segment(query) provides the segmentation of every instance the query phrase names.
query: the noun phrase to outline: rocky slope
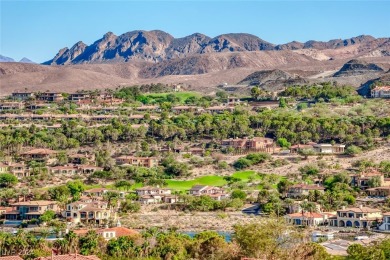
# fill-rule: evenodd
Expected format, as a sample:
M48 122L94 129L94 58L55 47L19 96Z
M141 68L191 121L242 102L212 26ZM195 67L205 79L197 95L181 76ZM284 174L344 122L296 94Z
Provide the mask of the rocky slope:
M365 74L370 73L379 73L384 71L382 68L377 65L373 63L368 63L363 61L357 60L350 60L350 61L343 65L343 67L338 71L334 74L334 77L338 77L353 76Z
M296 50L311 49L319 51L334 50L348 47L352 47L357 54L372 55L380 56L387 55L390 51L390 46L384 44L389 43L390 38L383 38L377 39L371 36L364 35L343 40L339 39L326 42L316 41L310 41L303 43L295 42L279 45L275 45L263 40L256 36L244 33L235 33L225 34L212 38L202 34L197 33L181 38L175 38L171 35L163 31L156 30L152 31L133 31L117 36L111 32L106 33L103 37L89 46L80 41L70 48L64 48L60 50L54 58L44 63L47 65L61 65L72 64L125 62L134 60L141 61L158 62L180 58L185 58L197 54L203 54L233 52L241 52L264 51L274 50L278 51L285 50ZM315 54L329 59L338 57L327 54ZM371 52L381 47L374 53Z

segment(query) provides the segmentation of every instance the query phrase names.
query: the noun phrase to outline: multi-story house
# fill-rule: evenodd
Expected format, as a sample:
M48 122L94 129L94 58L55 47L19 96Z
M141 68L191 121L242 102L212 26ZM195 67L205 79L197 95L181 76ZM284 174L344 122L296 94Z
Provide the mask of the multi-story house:
M147 186L140 188L136 189L136 192L139 198L139 201L143 204L152 204L156 203L165 202L167 203L172 202L170 198L171 198L171 189L162 188L156 187Z
M4 213L6 219L9 220L17 220L34 219L38 219L44 212L48 210L52 210L56 212L58 211L58 206L56 202L52 201L38 200L40 201L30 201L11 203L10 206L12 207L12 211L11 211Z
M390 98L390 86L375 86L371 91L371 97L374 98Z
M307 212L299 212L297 213L287 214L285 217L286 221L291 224L295 225L310 226L316 226L324 224L327 222L329 216L331 216L331 215L327 213Z
M83 222L88 223L92 222L97 224L101 224L109 220L116 220L116 212L113 207L109 207L107 202L96 201L90 202L78 201L69 204L66 206L66 210L63 213L64 217L70 222L77 223Z
M308 195L310 191L317 191L323 193L325 189L325 188L319 185L298 184L297 184L288 188L288 190L286 196L289 198L301 198Z
M0 105L0 111L17 110L23 109L24 108L24 104L21 102L1 102Z
M125 165L140 166L150 168L158 166L158 158L156 157L142 157L128 156L124 155L126 156L121 156L116 158L116 163L119 165Z
M382 215L381 210L368 207L359 206L354 208L347 208L343 207L343 208L337 211L337 215L331 218L329 218L329 222L330 226L341 227L369 228L375 222L379 223L382 219Z
M34 93L30 92L14 92L11 97L13 98L11 99L18 100L24 100L33 99L35 97Z
M224 189L218 187L201 185L195 185L189 190L189 194L195 196L200 196L204 195L209 196L215 200L219 200L218 201L229 197L229 194L226 193Z
M49 159L54 157L57 153L56 151L49 149L37 148L39 149L33 149L25 152L20 155L26 160L45 161L46 161Z
M73 93L69 94L69 100L72 101L76 101L76 102L78 101L90 99L90 94L86 93Z
M55 102L62 101L64 99L61 93L53 92L42 92L37 94L37 100L45 101L50 102Z
M382 231L385 231L390 232L390 212L385 212L387 213L383 213L383 220L381 224L379 225L378 229Z
M384 174L379 172L375 170L374 170L367 172L363 172L359 174L353 175L351 175L351 185L360 188L361 190L365 190L369 188L370 188L370 182L375 178L377 178L379 182L379 186L390 186L390 179L388 178L384 178Z
M233 139L233 138L222 140L222 148L233 148L238 151L243 151L264 152L273 152L274 150L274 144L273 140L269 138L259 137L256 137L252 138L237 138Z

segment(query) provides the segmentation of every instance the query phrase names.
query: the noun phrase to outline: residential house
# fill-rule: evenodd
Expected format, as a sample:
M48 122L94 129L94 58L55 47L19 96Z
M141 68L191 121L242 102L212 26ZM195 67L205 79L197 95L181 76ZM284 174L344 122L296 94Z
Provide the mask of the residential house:
M62 101L64 99L61 93L55 92L44 92L40 93L37 93L37 100L39 100L49 102L55 102Z
M285 215L286 222L295 225L312 226L316 226L324 224L327 222L329 214L325 213L309 212L303 212L299 213L295 213Z
M363 172L359 174L353 175L351 175L351 185L360 188L361 190L365 190L369 188L370 188L370 182L375 178L377 178L379 182L379 186L390 186L390 179L388 178L384 178L384 174L379 172L375 170L374 170L367 172Z
M227 100L227 105L229 106L233 106L237 104L240 104L241 102L239 98L235 97L228 97Z
M150 168L158 166L158 158L156 157L142 157L128 156L124 155L126 156L121 156L116 158L116 163L119 165L123 165L140 166Z
M374 98L390 98L390 86L375 86L371 91L371 97Z
M11 203L10 206L12 207L12 211L11 211L4 213L6 219L9 220L15 220L34 219L38 219L44 212L48 210L52 210L56 212L58 211L58 206L56 202L52 201L38 200L40 201L30 201Z
M35 111L36 110L49 108L53 105L46 103L31 103L27 105L26 104L26 109L31 111Z
M83 193L84 196L93 197L103 197L103 195L109 191L110 190L108 190L104 188L91 188L93 189L85 190Z
M20 179L25 177L29 177L30 175L30 171L28 167L26 166L24 162L17 163L7 162L9 171L11 173L15 176Z
M343 207L343 208L337 211L337 215L333 217L329 218L329 222L330 226L341 227L351 227L364 228L368 228L375 222L379 223L382 218L382 214L380 210L368 207L359 206L354 208L347 208Z
M256 137L252 138L237 138L233 139L233 138L222 140L221 144L222 148L233 148L235 151L240 152L244 151L261 152L266 152L270 153L274 151L274 146L275 146L273 141L271 138L259 137Z
M136 189L136 192L139 198L140 203L145 204L153 204L163 202L170 203L168 202L174 203L171 201L173 201L170 195L171 195L171 189L162 188L156 187L147 186L140 188Z
M199 112L203 110L204 109L199 107L193 106L174 106L176 107L172 107L172 109L171 109L173 113L178 114L190 112Z
M12 99L17 100L26 100L33 99L35 97L34 93L30 92L15 92L13 93L12 94Z
M68 97L70 101L75 101L77 102L83 100L87 100L91 98L90 94L86 93L73 93L69 94L69 97Z
M159 106L155 105L145 105L143 106L137 107L136 110L139 111L148 112L146 111L150 112L154 112L152 111L159 112L160 110Z
M14 209L11 207L4 207L0 206L0 217L3 218L5 213L10 212Z
M390 186L380 186L382 187L369 188L365 190L368 196L377 197L389 197L390 195Z
M49 167L48 169L50 174L78 174L78 170L76 166L72 165L66 165L64 166L59 166Z
M382 222L379 226L378 229L382 231L385 231L390 232L390 212L385 212L387 213L383 213L383 218Z
M312 191L317 191L323 193L325 189L323 186L317 185L300 184L296 184L288 188L288 190L286 196L289 198L300 198L309 195L309 192Z
M213 106L206 108L206 112L207 111L210 113L222 113L226 111L231 112L235 111L234 110L234 107L226 106Z
M200 196L204 195L209 196L215 200L221 201L220 200L230 197L228 196L230 195L226 193L224 189L218 187L201 185L195 185L189 190L189 194L195 196Z
M54 157L57 153L56 151L50 149L38 148L37 149L33 149L25 152L20 155L26 160L45 161L46 161L49 159Z
M314 144L313 146L314 152L318 153L329 154L337 154L344 153L345 145L343 144Z
M109 220L116 220L116 214L115 210L111 207L109 207L107 202L97 201L90 202L80 201L75 202L71 203L66 206L66 211L64 211L63 216L70 222L77 223L84 222L88 223L89 222L93 222L99 224L101 224Z
M71 254L61 255L57 255L53 254L50 256L44 257L40 257L34 259L36 260L101 260L100 258L95 255L81 255L77 253L73 253Z
M101 235L101 236L107 240L108 240L125 236L132 236L137 235L140 233L134 230L119 226L116 227L99 229L95 230L97 234ZM82 236L87 234L90 229L81 229L79 230L73 230L73 232L79 236Z
M21 102L4 102L0 103L0 111L16 110L20 110L24 108L24 104Z
M310 142L306 144L300 144L292 145L290 148L290 153L297 153L301 150L313 150L313 145L318 144L314 142Z
M76 164L80 164L91 163L95 161L95 157L94 154L82 153L78 153L76 154L70 154L68 157L71 163Z

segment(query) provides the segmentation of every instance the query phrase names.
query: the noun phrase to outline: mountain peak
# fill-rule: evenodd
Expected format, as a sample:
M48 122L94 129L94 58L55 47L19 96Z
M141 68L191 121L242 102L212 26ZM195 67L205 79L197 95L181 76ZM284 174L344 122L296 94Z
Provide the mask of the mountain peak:
M55 64L59 65L68 64L112 62L125 62L131 60L137 60L153 62L157 62L179 58L187 57L191 55L198 54L226 52L238 52L253 51L284 50L314 49L319 50L340 48L351 45L360 44L365 44L369 45L377 39L368 35L362 35L348 39L337 39L326 42L310 40L304 43L295 41L285 44L275 45L260 38L254 35L246 33L230 33L222 34L212 38L200 33L196 33L180 38L175 38L170 34L160 30L153 30L149 31L141 30L133 30L117 36L110 31L104 34L102 38L97 40L89 46L80 41L74 45L71 49L61 49L57 55L51 60L43 64Z
M24 57L18 62L23 63L30 63L35 64L35 62L34 62L29 59L25 57Z

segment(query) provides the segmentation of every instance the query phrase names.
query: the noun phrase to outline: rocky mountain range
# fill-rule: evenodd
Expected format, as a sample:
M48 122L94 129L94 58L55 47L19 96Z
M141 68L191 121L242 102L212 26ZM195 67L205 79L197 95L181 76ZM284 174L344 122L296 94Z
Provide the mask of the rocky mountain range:
M278 45L273 44L261 39L254 35L243 33L237 33L223 34L213 38L207 36L203 34L197 33L181 38L175 38L171 35L163 31L155 30L153 31L132 31L117 36L111 32L106 33L102 38L89 45L79 41L69 49L67 47L62 49L56 54L54 58L43 63L47 65L59 65L93 63L106 63L134 61L139 61L158 62L188 57L193 55L217 53L249 52L260 51L305 50L309 49L319 51L340 49L352 46L360 46L359 52L368 52L376 51L376 54L366 53L369 55L389 55L390 38L375 38L371 36L363 35L344 40L340 39L324 42L311 40L304 43L294 41L289 43ZM334 58L324 55L329 59Z

